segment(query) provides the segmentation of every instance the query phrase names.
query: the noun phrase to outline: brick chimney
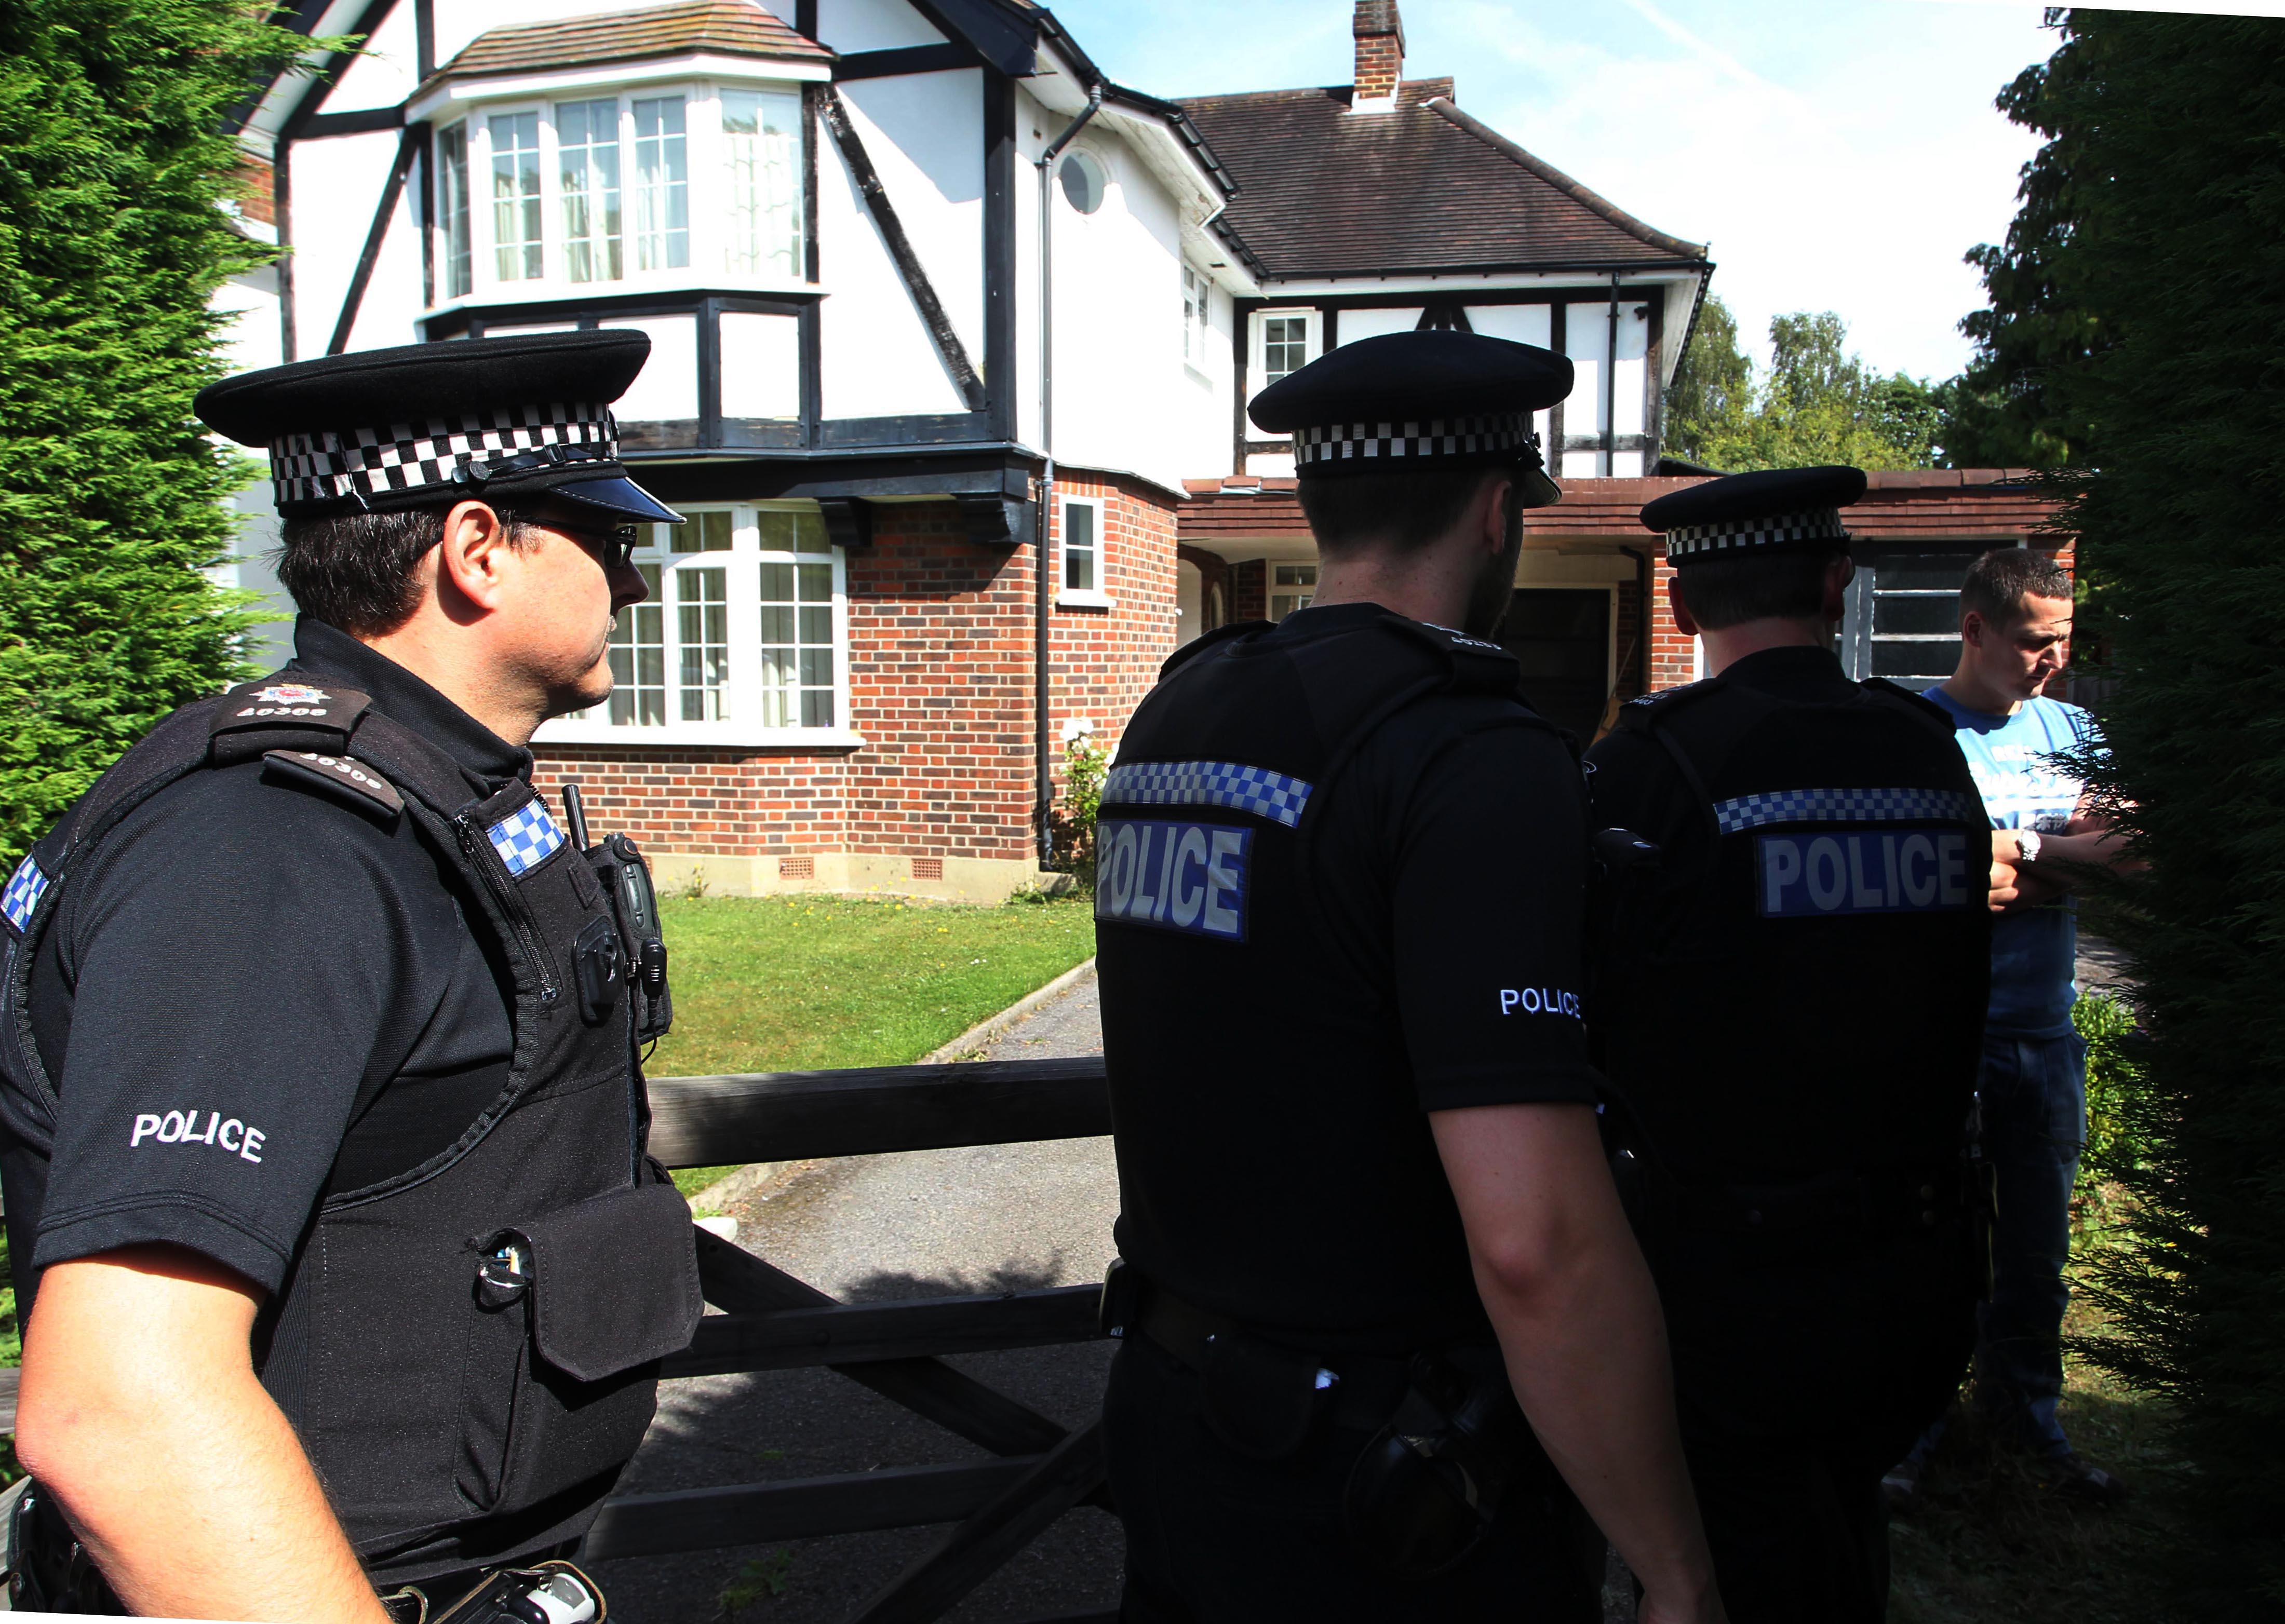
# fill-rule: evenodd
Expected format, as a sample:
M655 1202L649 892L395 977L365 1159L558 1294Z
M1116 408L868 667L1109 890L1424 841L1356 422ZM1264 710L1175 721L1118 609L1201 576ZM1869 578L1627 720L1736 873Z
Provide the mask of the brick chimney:
M1355 51L1352 111L1381 111L1393 109L1402 70L1404 39L1397 0L1356 0L1353 26Z

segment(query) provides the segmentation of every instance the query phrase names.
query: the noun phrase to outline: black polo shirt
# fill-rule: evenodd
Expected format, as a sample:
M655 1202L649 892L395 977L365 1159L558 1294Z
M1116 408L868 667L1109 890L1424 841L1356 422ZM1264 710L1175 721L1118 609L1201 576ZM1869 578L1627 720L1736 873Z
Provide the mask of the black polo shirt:
M513 981L470 920L478 907L405 814L390 824L271 776L256 762L192 772L128 815L70 875L35 963L29 1006L35 1040L61 1099L32 1262L40 1268L147 1242L183 1244L274 1292L321 1197L413 1166L452 1143L504 1085L513 1048ZM302 617L288 676L367 693L375 709L441 747L464 771L472 799L531 769L529 751L509 745L410 671L327 624ZM21 1236L27 1214L11 1210L10 1228Z
M1122 1177L1119 1251L1146 1275L1198 1306L1306 1340L1321 1350L1412 1348L1480 1332L1484 1321L1457 1210L1431 1129L1430 1114L1483 1106L1591 1103L1597 1090L1579 1015L1587 803L1579 769L1564 741L1511 694L1449 692L1417 700L1372 729L1307 812L1314 827L1290 881L1273 879L1268 843L1298 837L1258 828L1246 940L1220 942L1101 917L1098 930L1105 1038ZM1305 609L1194 677L1181 672L1142 709L1122 741L1120 761L1229 761L1286 769L1277 742L1334 726L1307 702L1308 672L1384 658L1383 609L1362 603ZM1282 664L1290 650L1303 686L1248 670Z

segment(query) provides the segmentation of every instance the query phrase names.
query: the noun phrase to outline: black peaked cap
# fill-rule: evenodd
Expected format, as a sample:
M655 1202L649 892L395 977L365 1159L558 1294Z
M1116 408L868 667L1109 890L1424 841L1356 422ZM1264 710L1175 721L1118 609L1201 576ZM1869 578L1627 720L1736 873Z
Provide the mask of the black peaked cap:
M200 391L193 408L206 425L234 441L270 450L279 511L290 514L409 507L474 497L547 492L618 517L671 521L677 517L626 478L609 406L629 388L649 357L650 339L637 329L526 334L433 342L325 357L226 378Z
M1639 521L1648 529L1667 533L1669 558L1678 562L1745 552L1845 547L1849 538L1837 511L1859 500L1867 490L1867 475L1851 466L1820 467L1756 471L1720 477L1655 499L1642 508Z
M1572 362L1549 350L1492 337L1453 331L1417 331L1380 335L1339 347L1262 390L1250 406L1249 417L1262 431L1294 435L1297 475L1306 479L1349 474L1522 464L1527 472L1529 506L1545 506L1559 500L1560 490L1546 477L1530 416L1567 398L1574 382Z

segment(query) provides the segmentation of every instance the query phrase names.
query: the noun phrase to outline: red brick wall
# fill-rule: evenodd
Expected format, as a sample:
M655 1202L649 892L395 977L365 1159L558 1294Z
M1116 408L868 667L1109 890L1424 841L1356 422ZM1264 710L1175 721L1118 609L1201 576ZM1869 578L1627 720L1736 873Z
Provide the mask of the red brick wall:
M1235 586L1233 619L1239 622L1260 620L1267 617L1267 564L1259 559L1238 563L1234 568Z
M855 749L559 745L539 749L534 781L551 794L562 777L580 779L597 829L624 829L657 851L733 856L828 851L1021 860L1033 852L1033 557L1030 547L984 548L968 542L952 505L931 503L876 505L874 545L847 554L850 727L866 740ZM1111 744L1174 645L1175 552L1173 504L1146 488L1080 474L1059 481L1062 494L1104 497L1103 577L1115 608L1051 611L1052 729L1071 717L1088 717Z

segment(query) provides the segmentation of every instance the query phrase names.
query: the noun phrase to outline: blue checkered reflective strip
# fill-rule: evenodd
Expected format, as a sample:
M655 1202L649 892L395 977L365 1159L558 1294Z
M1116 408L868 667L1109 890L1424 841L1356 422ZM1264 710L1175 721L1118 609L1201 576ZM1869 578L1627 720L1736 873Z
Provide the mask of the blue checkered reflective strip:
M1312 792L1311 784L1268 769L1226 762L1147 762L1113 767L1108 777L1102 799L1106 802L1150 805L1208 804L1251 812L1292 828L1299 824Z
M15 869L0 897L0 913L4 913L8 922L20 935L27 930L31 918L50 883L49 877L42 871L32 855L27 854Z
M1731 834L1766 825L1810 822L1964 821L1983 824L1982 811L1972 797L1956 791L1907 788L1803 788L1749 795L1717 803L1715 810L1722 834Z
M489 827L486 834L510 875L517 876L538 866L564 843L565 836L551 818L544 804L535 799L506 818Z

